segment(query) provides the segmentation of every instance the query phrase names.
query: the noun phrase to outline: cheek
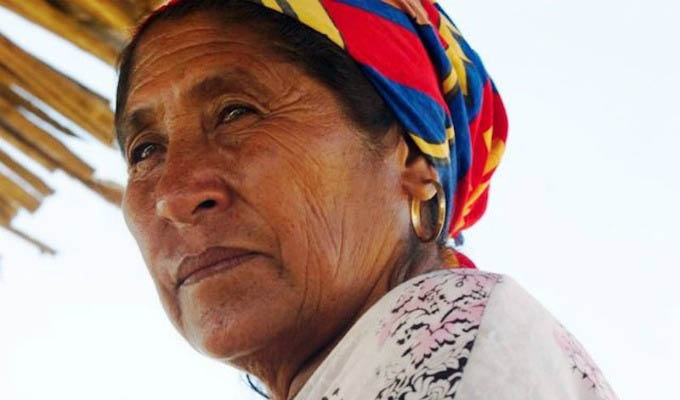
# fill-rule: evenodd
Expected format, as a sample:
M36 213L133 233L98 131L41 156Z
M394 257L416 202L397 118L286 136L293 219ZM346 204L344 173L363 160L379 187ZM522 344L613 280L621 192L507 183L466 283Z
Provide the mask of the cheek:
M122 208L124 218L129 229L136 241L155 286L163 307L173 323L183 335L184 330L181 318L181 313L174 284L167 271L161 269L153 256L161 253L166 238L161 237L162 230L159 221L155 216L155 204L148 183L131 181L127 185L123 199Z
M127 227L137 242L143 254L150 244L150 239L154 237L152 230L155 211L155 204L149 190L149 185L134 181L130 181L125 190L122 206L122 210Z
M173 239L163 236L167 231L162 229L162 221L156 217L155 204L152 193L146 185L131 181L127 186L123 199L122 210L127 227L135 239L148 269L160 293L162 288L172 288L172 280L167 271L160 269L156 258L163 253L163 249L167 241ZM166 296L162 296L165 302Z
M268 221L279 240L280 254L286 270L297 284L305 288L306 303L315 303L331 289L342 261L353 262L345 253L351 250L352 244L346 236L351 228L353 205L365 185L356 171L368 168L361 156L364 151L354 133L341 127L325 127L305 125L292 126L279 122L258 133L258 146L253 146L248 156L248 177L244 182L257 211Z

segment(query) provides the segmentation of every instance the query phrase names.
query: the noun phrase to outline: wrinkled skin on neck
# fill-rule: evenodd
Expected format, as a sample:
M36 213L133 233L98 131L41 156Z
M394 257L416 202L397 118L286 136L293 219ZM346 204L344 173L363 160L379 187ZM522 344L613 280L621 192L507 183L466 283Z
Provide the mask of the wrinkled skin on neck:
M123 206L126 222L136 239L165 309L176 328L196 350L254 374L266 384L274 399L292 398L353 322L392 287L409 276L437 265L437 246L420 247L415 259L408 209L409 198L431 196L426 179L436 179L436 172L422 159L408 161L408 148L396 128L386 134L384 154L377 156L367 150L360 131L347 116L334 93L297 66L280 60L256 33L241 26L226 26L199 12L177 21L157 23L148 30L136 50L127 103L119 124L130 172ZM214 247L246 249L252 256L235 266L190 284L178 284L180 262Z

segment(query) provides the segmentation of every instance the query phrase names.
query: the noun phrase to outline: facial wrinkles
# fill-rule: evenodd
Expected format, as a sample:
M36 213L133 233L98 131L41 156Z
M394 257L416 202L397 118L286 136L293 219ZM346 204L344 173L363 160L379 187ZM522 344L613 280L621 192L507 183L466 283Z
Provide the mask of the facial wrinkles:
M344 281L361 267L360 265L346 265L343 256L344 244L349 238L344 236L345 232L342 228L345 222L346 215L345 208L348 203L346 198L337 192L335 197L319 191L319 187L324 186L312 184L313 180L300 179L299 186L304 200L307 206L303 227L308 251L305 266L306 270L323 268L329 272L327 276L338 283L327 280L310 280L308 274L305 284L304 301L299 311L301 313L306 309L306 314L300 314L299 321L305 321L319 314L323 307L323 298L333 299L339 294L332 290L326 289L336 286L340 281ZM313 164L301 161L302 165ZM356 267L353 271L352 267Z
M333 108L326 104L329 99L318 99L307 94L315 92L312 88L303 88L307 90L291 90L289 94L278 101L270 121L265 126L258 128L258 134L266 136L274 143L276 148L286 154L285 159L291 171L287 177L291 182L290 189L297 188L306 206L305 214L299 225L306 249L304 259L300 260L306 271L322 268L328 269L334 261L340 259L338 252L341 248L342 238L334 236L333 222L328 214L338 211L328 205L337 204L333 197L323 193L323 177L315 177L315 171L323 171L328 169L326 160L338 159L327 154L315 154L307 150L304 136L296 135L295 130L321 135L334 135L323 131L335 130L337 134L352 134L346 131L337 133L338 127L345 126L337 121L337 116L324 113L319 109ZM310 282L310 276L308 271L305 275L302 299L298 309L298 323L304 324L320 310L324 287L330 283L316 279ZM331 150L336 146L330 145Z
M301 184L311 212L310 218L315 219L308 222L323 228L315 232L318 240L322 238L333 248L328 257L336 265L335 276L341 271L343 248L344 244L347 240L343 227L347 216L347 208L351 203L350 199L345 198L343 191L331 195L318 192L318 187L324 187L316 182L309 180L303 180ZM325 154L318 157L305 153L305 159L300 161L300 165L310 164L321 170L328 169L323 167L324 160L330 159L343 160L352 160L352 156L361 153L362 149L358 148L350 149L352 155L344 155L339 152L349 150L331 146L330 151L337 154ZM320 119L321 123L313 128L323 136L323 130L334 129L333 115L325 115ZM336 180L340 182L349 178L339 172L346 171L342 166L334 166L338 174L320 178L327 183ZM354 136L355 132L351 129L346 129L345 134ZM319 202L317 198L324 195L324 203ZM361 165L355 165L356 169L363 169Z
M212 119L212 114L203 114L205 109L215 108L215 115L220 103L228 100L219 100L227 98L239 99L257 109L263 109L263 112L267 112L267 108L272 106L272 103L281 103L285 99L285 104L294 103L301 97L293 91L293 85L285 89L284 96L281 100L264 98L256 96L254 91L252 96L226 92L205 104L197 111L195 101L188 99L184 93L186 88L195 82L183 82L171 79L168 83L164 83L163 90L144 93L139 93L139 99L150 98L153 103L144 105L152 107L155 123L154 129L165 136L169 136L166 141L170 152L175 152L171 149L182 147L185 154L187 148L197 147L199 143L193 143L201 139L206 152L213 149L209 145L207 137L212 129L212 122L208 122L209 126L204 125L203 117ZM128 134L126 148L136 134L132 133ZM289 111L279 104L274 104L284 112ZM262 99L266 106L262 106L258 100ZM249 92L247 85L243 92ZM136 180L136 176L132 175L131 179ZM221 75L217 71L214 75ZM135 100L129 102L134 105ZM229 138L229 134L222 137ZM217 149L222 150L218 144Z
M340 248L337 240L332 234L332 225L324 211L324 207L320 202L320 195L317 189L316 180L309 180L310 165L312 170L323 169L323 161L304 151L305 143L301 140L281 140L282 137L287 135L287 138L301 138L300 136L288 135L286 131L291 131L296 128L312 132L327 129L333 128L333 124L329 122L331 115L324 115L317 110L311 114L314 108L309 106L314 99L307 98L301 93L291 88L284 101L280 98L277 102L280 109L275 110L274 114L281 113L276 117L272 117L275 121L269 123L265 128L261 128L262 133L277 143L279 148L289 153L288 157L293 175L299 178L297 184L302 190L307 203L311 208L311 216L315 220L310 222L317 226L325 226L325 232L319 232L318 237L325 237L332 242L336 255ZM181 115L170 119L167 125L172 126L173 122L185 117ZM327 259L318 258L315 263L321 262L328 263ZM176 141L173 148L177 149L180 143ZM299 117L307 114L307 119ZM175 115L174 111L165 114ZM320 257L317 253L314 258ZM182 126L181 122L176 125Z
M190 72L185 69L185 65L198 64L207 69L212 64L224 66L227 60L233 60L234 69L239 67L245 70L254 71L253 75L268 74L273 68L253 58L250 54L254 53L253 45L245 38L226 38L223 30L211 29L199 29L195 31L209 33L215 35L207 42L205 36L185 37L178 41L172 42L165 46L155 46L142 42L137 52L144 52L149 46L151 49L146 57L136 62L131 74L132 80L129 91L127 109L131 109L136 98L155 98L143 94L147 89L152 93L157 90L153 86L166 75L179 77L180 82L186 75L191 76ZM176 84L175 94L180 93L183 85ZM271 53L270 49L263 48L259 50L261 54ZM288 82L291 77L287 77L278 82ZM269 77L263 76L264 81Z
M197 26L189 24L182 24L179 29L164 29L159 33L155 32L157 27L152 28L150 32L146 32L135 52L135 62L133 67L131 76L136 77L138 70L155 71L147 66L158 65L158 61L170 57L175 57L180 55L182 51L187 52L207 45L205 38L210 37L215 41L230 41L225 36L224 31L214 27L209 27ZM129 92L131 94L135 86L131 84ZM182 63L177 64L187 63L185 58ZM156 45L159 41L162 44ZM147 50L152 48L152 52ZM164 66L168 64L159 64Z
M178 60L173 57L174 52L169 52L163 57L158 57L158 62L164 66L150 64L145 69L140 68L136 71L144 71L144 75L138 72L132 75L139 78L134 80L129 93L129 100L127 106L127 110L132 110L136 107L150 107L156 114L164 105L178 103L181 99L187 85L192 84L189 80L183 77L185 71L175 69L175 67L182 64L176 64ZM203 54L195 55L195 59L208 56L213 56L216 54L204 52ZM177 79L168 79L163 75L168 75L172 77L176 76ZM176 110L181 113L182 109ZM174 112L169 114L174 116Z
M179 100L185 87L193 82L183 79L186 72L182 69L184 64L196 64L196 60L203 58L201 64L210 64L211 61L223 64L230 59L234 60L234 64L243 69L254 71L254 75L278 85L273 91L280 94L277 99L290 101L294 90L294 74L284 75L279 67L273 66L271 60L265 63L251 57L248 53L257 52L248 33L242 33L236 38L225 38L224 28L219 29L207 28L193 28L167 32L151 37L148 42L142 41L137 51L147 55L136 62L132 76L133 80L129 93L128 109L132 109L145 101L154 102L158 108ZM167 97L158 96L157 81L170 82L171 89L160 92ZM164 74L178 75L178 79L164 79ZM264 55L272 53L271 49L264 49L259 52ZM278 72L278 76L273 76L272 70ZM210 40L206 41L206 35L211 35ZM175 112L165 113L174 116ZM163 89L168 89L167 83ZM175 40L180 36L182 40ZM292 83L284 86L283 83Z
M319 210L323 207L319 204L321 196L319 192L320 179L315 176L315 171L322 170L324 164L315 157L304 151L305 147L303 141L289 140L295 137L292 128L306 128L287 120L280 116L278 121L269 122L266 127L258 129L255 134L265 136L273 143L281 157L288 166L284 168L288 171L287 180L291 183L286 188L298 191L302 197L301 201L314 210ZM312 227L318 225L317 221L310 220L313 215L307 214L308 208L303 217L306 223L301 223L300 226ZM307 248L312 248L308 235L310 229L302 229L303 234L307 237ZM307 258L306 263L313 262ZM312 212L317 215L321 213ZM283 139L284 135L287 140Z
M139 76L138 70L146 70L145 75L141 77L131 85L129 97L133 98L137 92L142 91L149 86L153 86L154 81L168 74L184 75L186 71L183 65L191 63L202 58L214 58L220 56L234 58L234 50L224 51L219 43L214 43L209 46L204 45L190 46L171 50L159 55L156 59L152 60L145 66L141 65L132 72L134 77ZM223 44L229 43L225 40Z
M342 177L324 177L316 176L315 171L323 171L328 169L327 160L339 159L329 154L314 154L306 150L306 144L303 136L286 135L287 125L286 121L280 121L267 127L278 134L270 134L270 129L266 129L262 133L267 135L276 143L278 148L288 153L287 161L291 171L290 179L294 179L308 207L307 226L312 227L322 227L326 229L314 231L317 235L316 242L323 238L332 245L332 254L337 255L341 247L341 240L336 234L335 223L331 221L329 214L337 210L329 210L329 205L345 202L320 191L325 186L323 181L338 179L342 181ZM339 129L329 121L333 116L323 114L310 108L308 104L313 104L312 99L304 97L285 109L293 114L310 114L316 117L311 120L295 121L296 129L308 131L312 134L325 135L323 131L329 129ZM336 168L339 174L342 169ZM283 136L277 133L283 131ZM351 132L342 132L349 135ZM332 150L334 146L329 146Z
M172 82L173 87L172 94L169 99L161 102L172 106L172 109L166 109L160 114L167 116L164 120L163 124L169 133L187 126L185 120L190 121L195 117L189 112L182 113L182 105L174 105L179 102L178 93L181 93L180 83ZM296 110L288 110L284 108L291 104L295 104L301 99L301 95L294 90L294 86L292 83L284 94L283 99L276 100L277 103L284 103L284 107L278 104L283 109L282 114L286 114L283 111L292 112ZM181 138L176 140L171 140L172 144L168 145L173 149L177 149L180 147L186 147L181 145L181 140L186 140ZM163 97L154 96L155 100ZM281 80L286 82L291 80ZM174 150L169 150L172 154ZM170 153L168 156L173 156Z
M276 322L289 331L282 338L287 346L304 353L299 337L306 343L331 340L329 331L337 325L336 317L343 324L355 314L361 295L342 297L349 285L363 294L376 273L370 271L368 279L356 280L364 266L366 243L354 242L364 233L356 231L357 213L350 205L365 197L359 192L369 185L358 171L369 171L368 158L362 155L362 142L337 98L326 86L302 75L301 68L277 60L270 49L256 49L258 42L213 38L215 29L200 29L203 46L182 40L190 28L166 37L168 45L153 37L135 69L130 92L129 108L141 105L145 101L155 107L159 124L169 137L168 157L174 157L184 144L192 144L192 154L183 155L213 167L227 162L245 175L239 177L229 168L223 168L222 175L235 189L236 206L201 223L201 227L182 229L153 218L145 247L151 249L156 283L160 284L165 306L180 328L197 334L191 341L199 343L211 334L211 324L221 325L220 335L244 329L243 324L251 323L247 311L238 310L226 316L219 313L242 303L248 305L242 310L266 310L276 306L287 319ZM267 110L260 121L247 129L240 147L221 146L217 135L209 137L198 116L204 105L189 104L184 92L211 71L230 70L236 66L248 70L276 96L258 99ZM255 276L273 277L267 280L242 280L234 295L220 289L219 279L204 285L206 291L214 291L212 303L207 308L208 294L187 291L180 297L158 261L171 260L174 255L193 251L209 240L224 240L225 237L241 239L267 248L277 259L266 269L254 269ZM148 191L137 185L137 202L147 202ZM274 293L277 297L268 304L263 304L261 293ZM196 154L202 149L213 151L210 159ZM231 276L237 280L248 275L243 271ZM319 319L327 321L311 333L309 327L319 325ZM248 285L263 291L259 294L247 289ZM292 292L287 301L283 285ZM263 335L261 345L272 338ZM182 166L173 159L173 168ZM253 332L246 332L244 337L251 338ZM255 226L249 230L238 226Z

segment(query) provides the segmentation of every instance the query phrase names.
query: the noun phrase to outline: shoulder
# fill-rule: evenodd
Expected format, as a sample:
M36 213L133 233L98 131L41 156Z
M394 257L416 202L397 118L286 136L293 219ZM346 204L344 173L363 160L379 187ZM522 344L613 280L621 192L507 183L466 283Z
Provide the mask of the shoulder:
M313 376L301 399L325 398L334 400L412 398L481 400L492 398L499 400L533 397L548 400L609 400L616 399L597 369L571 335L534 299L511 278L502 275L474 270L444 270L418 276L393 289L368 311L350 330Z
M299 399L317 399L342 400L410 398L450 399L455 395L469 357L487 304L495 287L502 279L500 275L472 270L442 270L416 277L394 288L369 309L355 324L332 351L300 393Z
M485 310L497 287L505 279L501 275L473 270L439 270L414 278L394 289L382 300L376 309L374 324L375 339L374 352L377 363L375 370L376 397L381 399L423 396L434 399L453 399L461 382L485 314Z
M458 390L459 397L471 400L493 398L498 400L524 398L529 394L533 397L547 399L613 400L617 399L602 373L578 340L533 297L513 279L507 276L501 276L488 299L481 322L475 336L474 349L469 358L464 377Z
M420 351L407 351L409 356L414 364L422 364L421 359L442 346L452 345L451 340L445 342L433 341L427 339L456 337L457 341L474 340L486 307L497 285L505 279L501 275L473 270L446 270L429 273L412 279L389 293L383 301L378 322L379 339L382 345L388 342L403 346L421 347ZM452 329L466 334L451 335ZM416 336L419 340L411 340Z
M419 388L429 395L434 390L441 399L457 397L468 400L479 400L491 398L498 400L532 397L546 399L583 399L612 400L616 397L598 368L581 345L540 303L509 276L474 270L446 270L427 274L413 279L400 287L389 301L391 308L383 311L383 316L378 325L380 349L391 354L393 365L399 365L408 384L404 386L402 380L386 381L385 389L392 395Z
M413 278L392 291L383 299L377 312L380 316L378 322L379 341L381 345L389 343L398 346L410 348L404 350L412 364L419 365L426 363L432 353L448 347L457 351L470 350L479 330L489 302L495 297L500 287L505 286L502 297L508 292L522 291L512 280L502 275L474 270L458 269L437 271Z
M448 321L453 314L463 313L468 314L466 319L472 323L479 322L485 307L497 285L505 279L501 275L473 270L459 270L446 270L433 272L411 279L390 292L382 302L385 309L381 311L389 316L383 327L386 331L395 332L389 321L413 318L419 320L431 318Z

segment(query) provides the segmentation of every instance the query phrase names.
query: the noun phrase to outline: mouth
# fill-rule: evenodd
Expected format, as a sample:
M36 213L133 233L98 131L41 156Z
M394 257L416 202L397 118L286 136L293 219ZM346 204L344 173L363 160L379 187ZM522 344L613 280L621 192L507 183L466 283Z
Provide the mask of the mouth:
M194 284L208 277L230 270L259 255L259 253L248 250L236 248L217 247L213 247L208 249L196 256L190 256L183 259L179 267L177 275L177 288Z

